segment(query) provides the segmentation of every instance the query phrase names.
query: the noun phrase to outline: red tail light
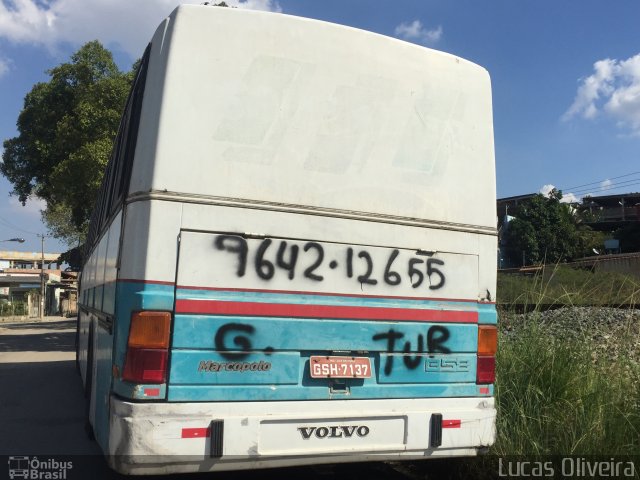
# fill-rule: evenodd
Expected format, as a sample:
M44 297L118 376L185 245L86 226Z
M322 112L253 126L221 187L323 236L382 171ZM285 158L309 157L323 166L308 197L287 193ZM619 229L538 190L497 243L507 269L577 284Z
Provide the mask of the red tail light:
M478 356L477 361L477 384L491 384L495 382L495 364L496 364L494 356Z
M495 356L497 348L497 327L494 325L480 325L478 328L477 371L477 384L491 384L495 382Z
M144 311L134 313L132 316L122 380L135 383L158 384L166 382L167 363L171 320L171 314L167 312Z
M147 383L156 384L165 383L166 379L166 371L168 352L161 350L142 349L135 348L128 350L123 373L123 380L138 383Z

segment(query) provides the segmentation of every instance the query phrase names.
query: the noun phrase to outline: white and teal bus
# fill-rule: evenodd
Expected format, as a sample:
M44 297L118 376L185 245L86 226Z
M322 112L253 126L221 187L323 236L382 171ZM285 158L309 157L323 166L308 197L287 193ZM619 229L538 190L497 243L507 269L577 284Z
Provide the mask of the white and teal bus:
M158 28L142 59L92 219L81 283L78 329L78 361L88 400L88 423L111 466L121 473L142 474L244 469L307 464L474 455L495 441L494 381L496 342L496 246L495 179L490 78L483 68L457 57L358 29L286 15L208 6L179 6Z

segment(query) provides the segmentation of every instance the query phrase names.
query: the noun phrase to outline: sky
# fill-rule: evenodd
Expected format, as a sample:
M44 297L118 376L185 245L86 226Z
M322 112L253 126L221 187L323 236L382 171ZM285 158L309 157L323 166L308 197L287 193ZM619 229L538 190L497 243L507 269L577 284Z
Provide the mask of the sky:
M487 68L492 84L498 198L561 188L567 200L579 200L582 196L640 192L640 2L636 0L487 0L396 0L392 2L375 0L226 0L231 5L319 19L387 35L456 55ZM167 0L0 0L0 141L17 135L15 124L25 96L36 82L48 80L46 70L66 61L83 44L96 38L112 51L120 68L127 71L141 54L157 25L180 3L203 3ZM39 216L44 203L34 197L24 207L11 194L12 187L4 177L0 177L0 249L40 251L39 234L48 233ZM68 245L46 237L45 251L64 252ZM12 238L25 238L24 243L2 241Z

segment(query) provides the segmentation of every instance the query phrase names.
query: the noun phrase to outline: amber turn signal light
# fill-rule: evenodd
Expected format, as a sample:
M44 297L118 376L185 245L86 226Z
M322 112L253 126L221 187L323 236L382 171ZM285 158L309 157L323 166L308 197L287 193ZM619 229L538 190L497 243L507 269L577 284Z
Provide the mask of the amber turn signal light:
M496 354L497 348L497 327L494 325L480 325L478 328L478 349L477 354L484 356L491 356Z
M131 323L128 343L128 347L138 348L165 349L169 346L171 316L169 312L150 311L143 311L132 314Z

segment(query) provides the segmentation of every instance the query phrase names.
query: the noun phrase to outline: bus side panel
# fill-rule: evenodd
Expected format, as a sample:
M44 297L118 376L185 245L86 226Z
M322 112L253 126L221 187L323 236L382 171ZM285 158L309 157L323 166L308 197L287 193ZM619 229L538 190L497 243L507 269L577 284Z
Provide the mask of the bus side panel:
M109 427L109 420L110 416L109 405L111 390L113 341L114 337L110 328L106 328L96 320L95 337L95 348L94 352L95 372L94 380L93 384L92 405L94 432L97 441L103 452L108 451Z
M174 284L183 206L177 202L138 201L127 205L123 230L123 237L120 255L118 278L118 282L132 280L140 281L144 280L154 283Z
M122 211L113 218L96 251L99 256L98 264L102 265L103 272L100 273L101 285L97 286L96 300L94 307L99 313L94 326L94 330L96 334L94 360L96 364L92 399L94 432L96 439L104 452L108 451L110 410L109 403L112 389L113 367L114 334L115 330L114 326L118 323L115 315L116 293L117 261L122 229Z
M121 380L121 374L124 368L131 316L133 312L144 310L169 311L173 309L175 288L173 283L165 283L122 280L117 283L117 297L116 314L118 321L116 325L115 350L113 364L116 374L113 384L113 392L122 397L132 399L161 400L165 399L166 384L132 384Z
M119 258L119 265L116 286L115 317L115 331L113 365L114 372L113 391L124 398L137 399L165 399L166 385L135 385L125 382L121 378L124 367L132 312L144 310L174 311L175 273L182 207L180 203L168 202L136 202L126 206Z
M87 360L88 346L90 322L87 312L80 307L78 310L78 345L77 347L78 351L77 355L81 378L83 387L85 387L87 378ZM82 290L79 295L82 296Z
M113 347L114 343L113 327L115 322L114 311L118 250L120 241L122 215L117 213L87 260L83 273L84 280L81 285L78 331L78 355L80 370L89 400L88 420L92 426L97 440L103 451L107 451L109 434L108 426L110 417L109 402L111 392Z

